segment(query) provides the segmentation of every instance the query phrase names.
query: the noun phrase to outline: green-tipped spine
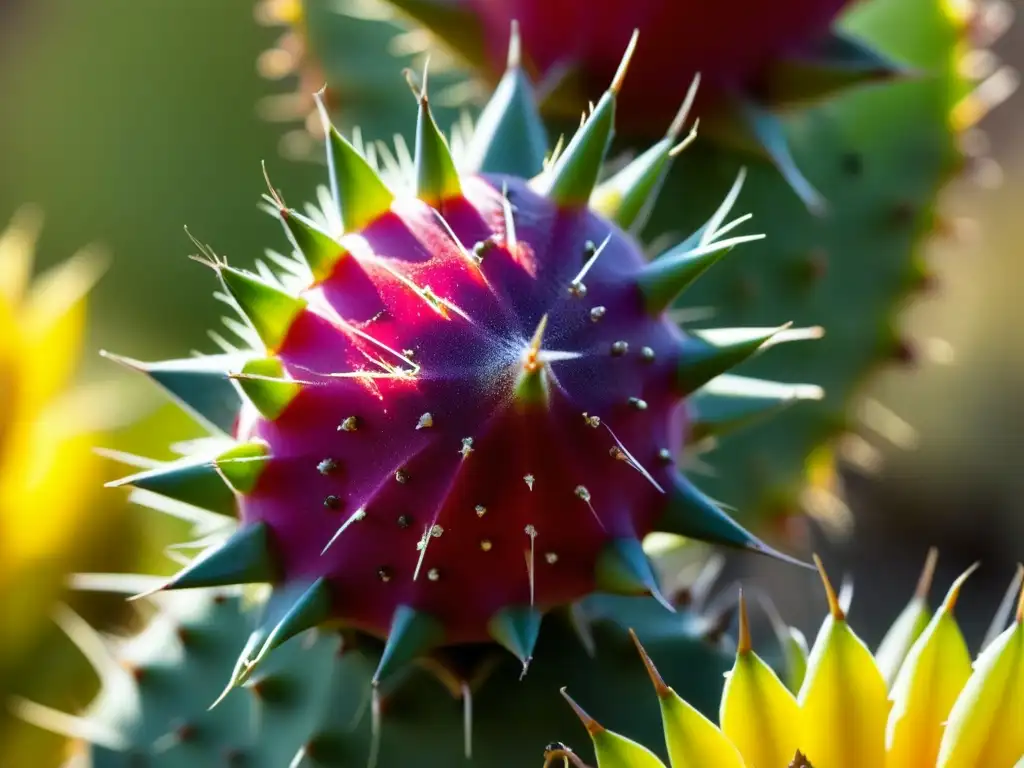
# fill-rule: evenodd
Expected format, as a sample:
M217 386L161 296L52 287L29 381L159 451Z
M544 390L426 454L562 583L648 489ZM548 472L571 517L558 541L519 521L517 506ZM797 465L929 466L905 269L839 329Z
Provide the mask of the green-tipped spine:
M332 601L330 588L325 578L321 577L311 583L292 585L276 591L270 602L280 604L275 616L271 617L272 623L258 651L246 664L247 674L253 669L273 650L292 638L327 621L330 617Z
M741 336L734 340L717 340L709 333L694 331L683 343L676 372L675 389L681 395L688 395L712 380L746 360L763 348L771 339L785 328L763 330L761 333Z
M225 482L235 491L239 493L249 493L253 490L269 459L269 447L264 441L254 440L236 446L226 451L217 457L214 462Z
M246 357L239 354L212 355L148 363L104 352L104 356L133 370L144 373L161 387L174 401L205 426L225 434L231 434L243 401L230 379L230 372L240 369Z
M386 643L372 681L375 685L425 652L442 643L444 638L443 626L438 620L428 614L416 610L406 605L399 605L395 611Z
M280 218L293 245L302 256L313 275L314 283L318 283L330 276L338 262L347 256L347 251L340 243L307 218L292 210L283 208L279 210Z
M276 351L284 341L296 317L305 309L307 302L303 299L290 295L282 289L267 282L252 274L226 266L221 266L219 272L222 283L269 352Z
M350 142L341 135L332 123L322 100L318 95L317 104L327 141L327 152L331 190L345 232L358 231L368 226L390 210L395 195L386 186L378 173Z
M548 145L546 131L536 104L533 88L520 64L520 43L517 23L513 22L510 39L508 66L502 78L476 123L474 134L468 148L468 167L478 172L514 175L531 179L542 171Z
M430 110L426 89L426 75L424 75L423 90L419 99L419 110L415 143L415 160L416 194L419 199L437 209L444 201L461 195L461 186L458 172L447 141L436 123Z
M661 593L655 574L639 540L631 538L615 538L606 545L599 555L595 567L595 585L598 590L615 594L632 595L642 595L649 594L664 603L666 602Z
M241 527L216 548L206 552L173 577L163 588L168 589L184 589L238 585L271 582L277 577L277 569L270 551L269 529L263 521Z
M492 617L488 625L488 630L491 637L511 653L526 667L531 659L539 634L542 618L540 611L533 606L511 606L501 610Z
M684 144L677 144L679 136L695 97L699 80L699 76L694 81L686 98L664 138L649 148L620 171L597 187L590 198L590 207L619 225L623 229L636 231L642 227L653 204L670 166L672 157L684 148L696 135L695 128Z
M749 532L729 516L713 501L682 476L677 474L670 489L665 510L655 525L655 530L735 548L750 550L797 565L810 568L808 564L776 551Z
M278 418L301 391L301 385L287 378L283 365L277 358L261 358L248 361L237 378L242 389L246 396L263 417L272 421Z
M611 85L562 153L545 173L538 177L535 183L536 189L558 205L566 207L579 207L587 205L597 183L614 131L616 97L636 44L637 35L635 32Z
M690 439L695 441L710 437L719 437L754 424L800 401L821 399L823 392L817 385L801 384L788 384L727 374L716 377L696 392L690 400L694 415L690 423Z
M129 485L164 496L168 498L232 518L236 512L236 502L234 494L218 471L216 460L209 457L185 458L114 481L107 487L119 487Z

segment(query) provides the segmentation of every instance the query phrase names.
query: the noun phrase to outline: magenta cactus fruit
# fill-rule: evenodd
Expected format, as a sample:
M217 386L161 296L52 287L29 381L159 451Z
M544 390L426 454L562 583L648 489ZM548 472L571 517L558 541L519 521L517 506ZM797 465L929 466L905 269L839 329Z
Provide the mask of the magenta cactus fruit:
M624 95L622 104L626 125L651 124L671 117L664 107L683 98L694 75L701 72L704 82L703 95L712 97L755 90L768 67L783 58L805 56L831 35L831 24L851 0L787 0L775 3L711 3L701 0L639 0L597 10L590 0L469 0L461 4L475 12L482 29L486 53L492 71L501 72L509 23L518 20L527 60L541 76L566 67L577 67L586 93L598 92L617 67L617 54L628 41L630 30L637 27L645 40L632 65L631 76L650 87L657 82L658 98L651 98L648 88L638 88Z
M573 121L598 97L617 66L617 54L636 27L646 42L634 59L631 76L644 85L623 94L618 131L631 138L655 136L672 117L672 110L684 98L696 77L703 81L696 106L708 133L721 144L770 161L811 211L822 215L827 204L793 159L783 116L789 109L805 107L851 87L905 76L908 69L843 31L835 21L856 0L787 0L771 3L716 3L699 0L642 0L596 4L587 0L388 0L399 12L429 29L455 59L463 61L485 80L496 81L501 75L509 24L517 24L521 31L524 67L542 84L544 116Z
M275 190L267 199L294 245L295 259L278 256L280 278L262 264L258 275L233 268L206 247L201 258L219 274L226 298L249 326L229 321L254 347L245 352L225 343L225 355L140 366L208 424L231 436L208 451L125 478L122 483L240 518L238 528L171 579L166 589L269 582L273 588L263 623L243 653L233 681L241 682L268 651L313 624L338 622L387 640L375 681L435 646L495 639L527 664L544 612L596 591L661 596L640 541L656 530L776 555L689 483L675 466L687 425L685 397L773 342L815 335L786 329L733 329L685 335L664 312L680 292L733 246L759 236L728 234L749 217L725 221L743 179L695 235L649 264L624 228L638 224L679 141L686 105L664 140L614 177L598 184L629 53L608 90L564 149L545 161L543 131L513 43L510 69L458 163L430 113L424 84L409 191L384 183L371 154L342 137L325 118L331 187L322 210L306 216L288 208ZM806 386L783 390L758 407L766 412L808 391ZM737 409L756 412L739 387Z

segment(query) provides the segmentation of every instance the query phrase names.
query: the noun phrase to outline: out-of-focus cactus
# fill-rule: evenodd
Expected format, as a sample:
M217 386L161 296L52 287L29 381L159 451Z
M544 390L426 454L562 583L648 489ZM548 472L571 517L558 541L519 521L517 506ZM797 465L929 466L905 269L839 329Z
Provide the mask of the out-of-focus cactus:
M743 198L770 236L700 284L697 306L713 307L717 317L753 326L782 311L826 326L822 343L756 363L759 374L771 379L783 364L825 388L824 400L735 436L724 434L741 412L723 413L714 390L694 404L717 423L692 435L714 470L708 484L717 497L737 507L743 520L785 523L804 510L844 526L834 455L836 447L851 446L850 456L871 454L871 438L903 435L907 431L878 404L857 397L869 376L890 364L905 365L920 357L913 342L902 337L898 315L908 302L935 282L924 262L924 248L934 232L950 228L935 208L940 189L966 162L960 146L968 130L1011 89L1012 79L1004 70L992 74L973 92L979 73L967 65L982 60L972 49L997 33L1002 17L995 6L934 0L884 0L775 4L762 19L754 5L727 18L731 6L652 1L594 6L576 1L499 3L480 0L301 0L306 18L304 57L291 59L299 71L315 65L334 101L339 121L356 115L367 138L389 138L395 130L389 107L399 100L404 86L396 77L380 77L381 62L390 58L417 66L428 53L433 70L440 59L450 87L439 96L441 122L455 122L461 110L474 111L474 94L499 77L494 47L516 15L523 30L524 60L547 97L542 105L552 135L570 135L574 118L597 94L592 88L607 68L607 41L627 37L635 25L650 46L641 62L647 74L614 146L626 155L637 153L664 129L649 118L672 112L699 67L702 79L702 133L713 139L692 148L666 176L661 196L641 234L649 242L702 223L741 164L753 163ZM372 82L375 113L364 112L358 86L365 74ZM699 313L684 315L695 328L705 322Z
M38 666L42 648L53 642L52 607L60 594L66 573L89 563L88 556L103 541L114 504L101 505L97 487L102 481L101 465L93 450L113 405L107 388L87 388L74 382L83 340L87 293L101 271L103 260L97 253L84 251L33 279L35 246L42 218L34 208L22 208L0 235L0 703L0 764L27 766L30 753L40 766L46 763L45 747L10 716L5 701L15 692L44 695L76 685L83 696L83 675L65 653L59 662L42 671Z
M874 656L846 622L846 610L821 569L830 609L807 659L803 682L791 689L753 650L745 605L740 597L740 628L735 661L724 688L716 724L671 688L638 641L636 645L653 681L662 715L664 749L657 755L641 743L605 729L562 690L588 730L595 748L598 768L665 768L661 758L667 754L673 768L707 766L726 768L813 768L864 768L871 765L904 768L1016 768L1024 758L1024 596L1021 590L1012 624L1004 629L1007 616L1000 614L993 623L995 631L973 663L953 610L973 566L952 584L939 610L932 615L924 605L925 626L895 624L890 632L908 641L894 681L885 678L882 647ZM584 762L562 743L548 747L544 766L570 765L584 768ZM920 614L924 599L918 594L909 609Z
M438 768L461 765L495 768L535 765L551 735L572 730L574 718L557 697L560 684L606 702L596 710L653 740L660 734L656 706L643 700L649 686L643 667L636 662L627 630L633 626L642 634L665 677L710 716L716 708L734 644L715 621L684 607L675 615L646 598L596 597L544 624L532 666L524 678L520 664L496 646L463 646L431 659L378 689L370 686L384 646L364 635L348 631L314 630L286 642L245 683L210 710L252 628L252 602L236 591L202 590L153 596L160 613L140 635L125 639L99 638L80 621L70 629L78 643L105 651L96 660L105 690L80 720L24 701L19 712L39 726L66 730L90 741L91 768L219 768L224 765L251 768L356 768L360 766ZM140 590L149 582L104 574L82 575L78 583L85 589Z

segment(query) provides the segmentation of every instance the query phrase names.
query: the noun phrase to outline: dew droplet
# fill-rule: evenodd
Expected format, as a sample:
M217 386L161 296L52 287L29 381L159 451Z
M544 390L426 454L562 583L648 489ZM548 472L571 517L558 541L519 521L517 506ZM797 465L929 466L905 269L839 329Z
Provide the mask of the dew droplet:
M628 343L623 340L615 341L611 346L611 352L612 356L624 356L628 351Z
M642 399L635 397L630 397L628 400L629 405L635 409L641 411L646 410L648 406L646 402Z
M394 478L397 482L401 484L407 483L409 476L405 470L400 469L395 472Z
M641 359L645 362L650 362L654 361L656 356L655 352L652 348L648 346L643 346L640 351Z
M411 526L412 521L409 515L402 514L397 518L397 522L400 528L405 529Z
M392 579L393 573L392 569L387 566L381 566L377 571L377 575L380 581L387 583Z
M549 564L554 564L558 562L559 556L554 552L546 552L544 555L545 561Z
M433 582L437 582L440 578L441 574L438 568L435 567L428 570L427 575L428 579Z
M476 515L481 519L487 512L486 507L482 505L476 505L475 508Z
M596 323L604 317L606 313L606 308L603 306L594 306L590 311L590 317L591 321Z
M329 495L325 497L323 503L324 507L332 510L336 510L340 508L341 504L341 500L338 496L334 495Z
M662 463L669 464L673 463L674 461L672 454L670 450L666 448L663 448L658 451L658 458Z
M485 552L491 551L493 544L489 539L484 539L480 541L480 549Z
M325 476L330 474L337 470L337 462L330 458L326 458L318 463L317 468L319 473Z

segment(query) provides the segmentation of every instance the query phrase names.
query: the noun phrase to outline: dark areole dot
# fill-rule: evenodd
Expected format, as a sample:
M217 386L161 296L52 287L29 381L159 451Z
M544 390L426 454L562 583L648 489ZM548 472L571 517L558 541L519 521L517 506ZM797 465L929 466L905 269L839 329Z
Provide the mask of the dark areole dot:
M840 162L842 170L845 174L852 176L859 176L863 171L863 157L859 152L853 151L848 151L842 155Z

